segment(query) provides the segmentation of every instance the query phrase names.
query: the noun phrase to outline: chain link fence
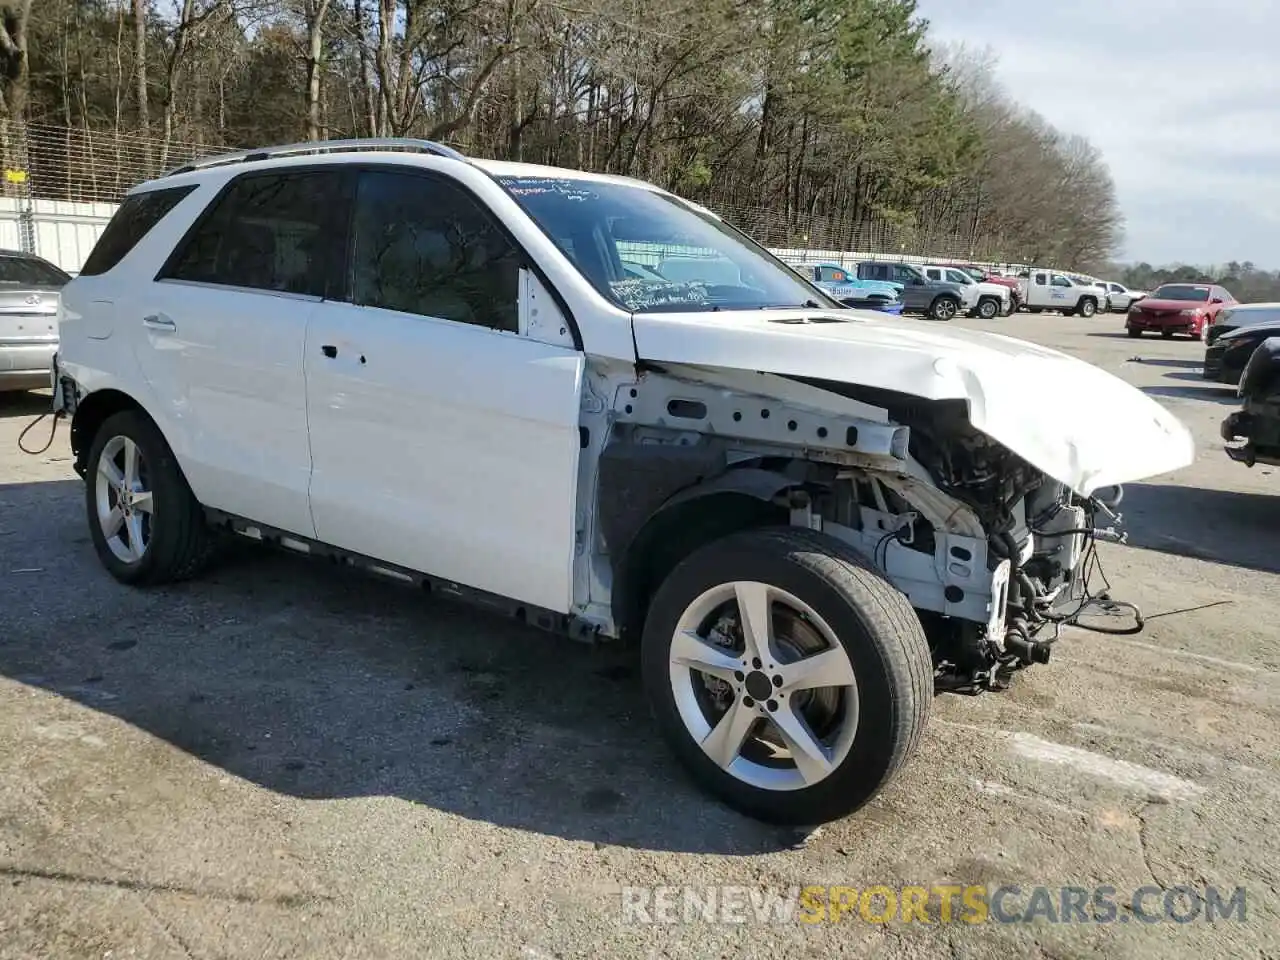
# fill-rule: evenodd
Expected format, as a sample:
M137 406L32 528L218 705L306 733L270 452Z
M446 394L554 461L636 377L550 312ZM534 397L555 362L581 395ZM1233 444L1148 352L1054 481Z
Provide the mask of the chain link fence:
M3 141L4 179L0 205L0 246L36 253L73 272L77 270L128 189L191 160L236 148L223 144L166 141L133 133L88 130L37 124L3 123L0 127ZM920 262L974 262L973 239L890 222L851 224L820 215L795 218L770 208L725 202L712 204L717 214L790 262L830 262L846 266L859 259L891 259ZM1015 265L985 263L981 265L1005 269Z

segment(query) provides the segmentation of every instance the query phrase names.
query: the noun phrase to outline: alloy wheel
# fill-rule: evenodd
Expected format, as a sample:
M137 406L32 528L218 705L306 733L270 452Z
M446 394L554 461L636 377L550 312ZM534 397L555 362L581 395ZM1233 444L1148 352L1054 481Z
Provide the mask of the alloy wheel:
M151 540L153 508L153 494L150 487L147 466L138 445L129 437L117 436L106 442L98 461L95 482L95 496L98 520L107 546L118 559L125 563L137 563L143 558Z
M759 582L732 582L711 588L693 601L680 618L670 644L669 676L676 707L689 735L716 764L743 783L766 790L797 790L818 784L839 767L851 749L858 728L859 705L856 681L850 658L828 625L807 605L782 588Z

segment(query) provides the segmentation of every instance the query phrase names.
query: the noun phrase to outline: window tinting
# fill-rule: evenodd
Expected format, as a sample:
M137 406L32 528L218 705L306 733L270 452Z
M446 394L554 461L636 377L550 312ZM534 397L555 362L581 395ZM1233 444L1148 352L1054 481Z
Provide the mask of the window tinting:
M336 296L345 257L346 176L341 170L252 174L237 179L186 237L173 260L163 270L160 277L316 296Z
M516 250L480 205L460 188L437 178L389 172L367 172L361 176L357 193L354 232L354 274L353 299L355 303L515 332L518 328L518 278L520 259Z
M27 287L61 287L71 280L70 276L53 265L42 260L24 257L0 257L0 284L10 284Z
M110 270L167 214L185 197L195 189L195 184L149 191L128 196L114 214L86 260L80 272L82 276L100 275Z

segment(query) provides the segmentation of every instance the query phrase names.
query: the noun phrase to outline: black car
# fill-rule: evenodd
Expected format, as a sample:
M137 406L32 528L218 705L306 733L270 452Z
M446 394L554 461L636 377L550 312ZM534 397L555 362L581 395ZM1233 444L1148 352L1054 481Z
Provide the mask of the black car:
M1271 321L1235 327L1219 333L1206 345L1203 374L1206 379L1228 384L1237 384L1250 358L1259 345L1271 337L1280 336L1280 315Z
M1217 338L1237 329L1280 320L1280 303L1269 302L1265 303L1237 304L1226 307L1217 314L1213 321L1205 330L1204 341L1207 345L1213 344Z
M1243 407L1229 416L1221 425L1221 435L1231 446L1225 447L1228 456L1251 467L1258 463L1280 465L1280 337L1274 336L1265 340L1252 354L1241 377L1239 390Z

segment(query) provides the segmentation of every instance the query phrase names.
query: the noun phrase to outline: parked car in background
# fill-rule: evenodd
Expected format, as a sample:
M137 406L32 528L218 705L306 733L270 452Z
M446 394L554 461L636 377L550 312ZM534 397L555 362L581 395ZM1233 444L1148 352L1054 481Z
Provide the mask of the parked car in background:
M841 265L830 263L788 263L799 274L839 302L851 308L876 310L893 314L902 314L903 304L900 294L901 285L884 281L859 279Z
M1224 305L1205 328L1204 337L1206 345L1211 345L1218 338L1236 329L1280 321L1280 302L1267 302Z
M1226 452L1232 459L1251 467L1258 463L1280 466L1280 337L1272 337L1262 342L1252 354L1241 376L1239 391L1242 407L1226 418L1221 426L1221 435L1227 442Z
M1095 315L1101 305L1100 292L1087 281L1078 281L1071 275L1045 268L1033 268L1018 275L1026 282L1024 300L1028 310L1034 314L1047 310L1059 310L1069 317L1078 314L1087 318Z
M1272 337L1280 337L1280 316L1273 315L1271 320L1235 327L1217 334L1206 346L1203 374L1206 379L1229 384L1239 383L1244 370L1252 355L1263 342Z
M962 270L976 281L988 284L994 284L1005 287L1010 291L1011 307L1010 312L1014 312L1020 308L1022 300L1022 296L1018 279L1012 276L1007 276L989 271L976 265L951 264L944 264L944 266L953 267Z
M43 258L19 251L0 250L0 391L19 391L50 386L51 360L58 347L57 313L61 289L71 280L70 275Z
M1106 282L1109 300L1109 310L1116 312L1126 312L1133 303L1147 296L1147 292L1143 291L1130 290L1121 284L1114 282Z
M1099 298L1098 305L1098 312L1106 313L1111 311L1112 307L1109 285L1104 281L1097 280L1092 278L1083 278L1073 276L1073 280L1092 287L1097 290Z
M965 304L969 315L989 319L999 316L1006 316L1012 312L1012 298L1008 288L1000 285L977 281L970 273L959 268L933 264L927 264L922 268L927 278L934 282L947 281L959 283L965 287Z
M952 281L940 281L930 280L918 265L891 261L862 261L855 265L857 276L862 279L883 280L904 285L902 295L904 312L922 313L935 320L948 321L976 303L976 290L972 287ZM966 303L966 297L974 298Z
M1159 332L1162 337L1170 338L1179 333L1199 339L1205 335L1205 330L1223 308L1237 303L1233 295L1219 284L1206 283L1177 283L1163 284L1148 296L1130 306L1126 318L1126 329L1129 337L1139 337L1146 332Z

